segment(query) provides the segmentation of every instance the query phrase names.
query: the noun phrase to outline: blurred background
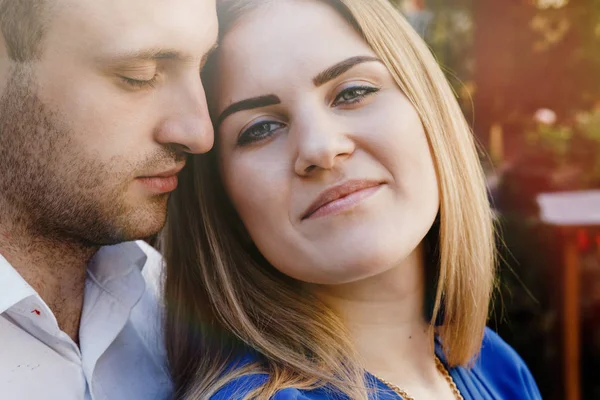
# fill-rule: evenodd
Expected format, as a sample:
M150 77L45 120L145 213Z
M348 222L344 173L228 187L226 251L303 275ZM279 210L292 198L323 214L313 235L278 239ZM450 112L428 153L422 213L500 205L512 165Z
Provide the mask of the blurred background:
M389 0L401 10L430 46L446 72L482 149L481 154L503 237L498 243L501 255L500 280L489 325L517 350L529 366L545 399L600 399L600 0Z

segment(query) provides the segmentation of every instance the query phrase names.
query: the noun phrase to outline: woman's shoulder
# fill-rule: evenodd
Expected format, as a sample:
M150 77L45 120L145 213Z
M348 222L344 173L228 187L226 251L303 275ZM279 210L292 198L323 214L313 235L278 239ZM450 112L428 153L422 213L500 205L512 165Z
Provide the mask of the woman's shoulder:
M507 343L493 330L486 327L485 331L480 354L480 358L484 359L486 358L495 360L494 363L500 362L509 365L521 366L525 367L525 363L515 350Z
M451 372L461 392L472 394L464 398L481 399L479 398L538 400L541 396L534 379L522 358L496 333L490 329L486 328L481 350L478 358L471 369L455 368ZM212 400L244 400L246 396L267 382L268 375L259 371L250 372L236 378L229 382L209 398ZM324 390L314 390L308 391L291 388L279 390L270 400L323 400L332 398L332 394ZM236 368L256 360L246 357L244 363L238 363L232 368Z
M513 348L509 345L493 330L486 328L481 350L479 356L467 377L475 378L476 382L469 382L473 385L482 385L484 390L494 398L541 399L541 395L533 377L524 361Z
M211 400L245 400L248 394L263 384L268 379L267 375L255 375L240 377L230 382L209 398ZM309 391L304 391L292 388L287 388L278 391L270 400L324 400L328 398L317 392Z
M210 400L245 400L247 395L266 383L269 377L268 374L258 371L252 371L234 379L218 390L214 395L210 397ZM291 388L286 388L277 392L270 400L324 400L329 398L323 392L318 390L314 391L307 391ZM231 368L241 368L256 361L253 356L245 356L241 362L236 362Z
M529 370L525 363L518 353L495 332L491 328L486 328L478 363L482 370L495 373L502 371L511 374L530 375Z

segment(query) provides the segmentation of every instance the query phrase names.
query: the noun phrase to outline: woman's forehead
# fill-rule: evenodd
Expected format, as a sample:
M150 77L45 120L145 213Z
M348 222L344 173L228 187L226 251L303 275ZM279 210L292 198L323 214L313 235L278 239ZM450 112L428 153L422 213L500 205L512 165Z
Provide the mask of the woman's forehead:
M265 6L246 15L226 33L220 46L218 56L219 85L221 89L240 88L265 82L310 82L315 75L327 68L348 58L359 56L375 56L374 52L361 36L340 14L327 4L316 1L286 1L281 4Z

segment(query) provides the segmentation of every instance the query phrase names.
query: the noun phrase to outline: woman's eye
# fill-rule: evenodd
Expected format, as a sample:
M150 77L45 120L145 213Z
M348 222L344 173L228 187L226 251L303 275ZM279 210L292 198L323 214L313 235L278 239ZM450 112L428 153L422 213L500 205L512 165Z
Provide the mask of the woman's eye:
M350 105L360 103L364 98L377 92L381 89L369 86L357 86L348 88L339 93L335 99L332 105L335 107L341 105Z
M285 126L283 123L272 121L264 121L255 124L250 127L241 133L238 139L238 145L242 146L254 143L265 139L271 136L277 131Z

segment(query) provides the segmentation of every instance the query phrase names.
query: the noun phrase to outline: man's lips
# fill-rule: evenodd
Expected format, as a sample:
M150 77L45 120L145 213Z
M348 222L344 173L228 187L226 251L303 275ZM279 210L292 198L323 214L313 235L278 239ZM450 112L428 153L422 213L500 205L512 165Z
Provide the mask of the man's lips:
M364 200L379 190L382 184L382 181L364 180L351 180L330 188L319 194L315 200L307 209L303 215L302 220L338 213L352 208L359 204Z
M137 180L153 193L160 194L168 193L174 191L178 185L178 178L177 174L183 169L184 165L180 165L180 166L160 172L153 173L152 175L144 176L137 178Z
M154 173L149 174L139 178L167 178L171 177L175 175L178 175L185 166L185 164L181 164L168 170L161 171Z

